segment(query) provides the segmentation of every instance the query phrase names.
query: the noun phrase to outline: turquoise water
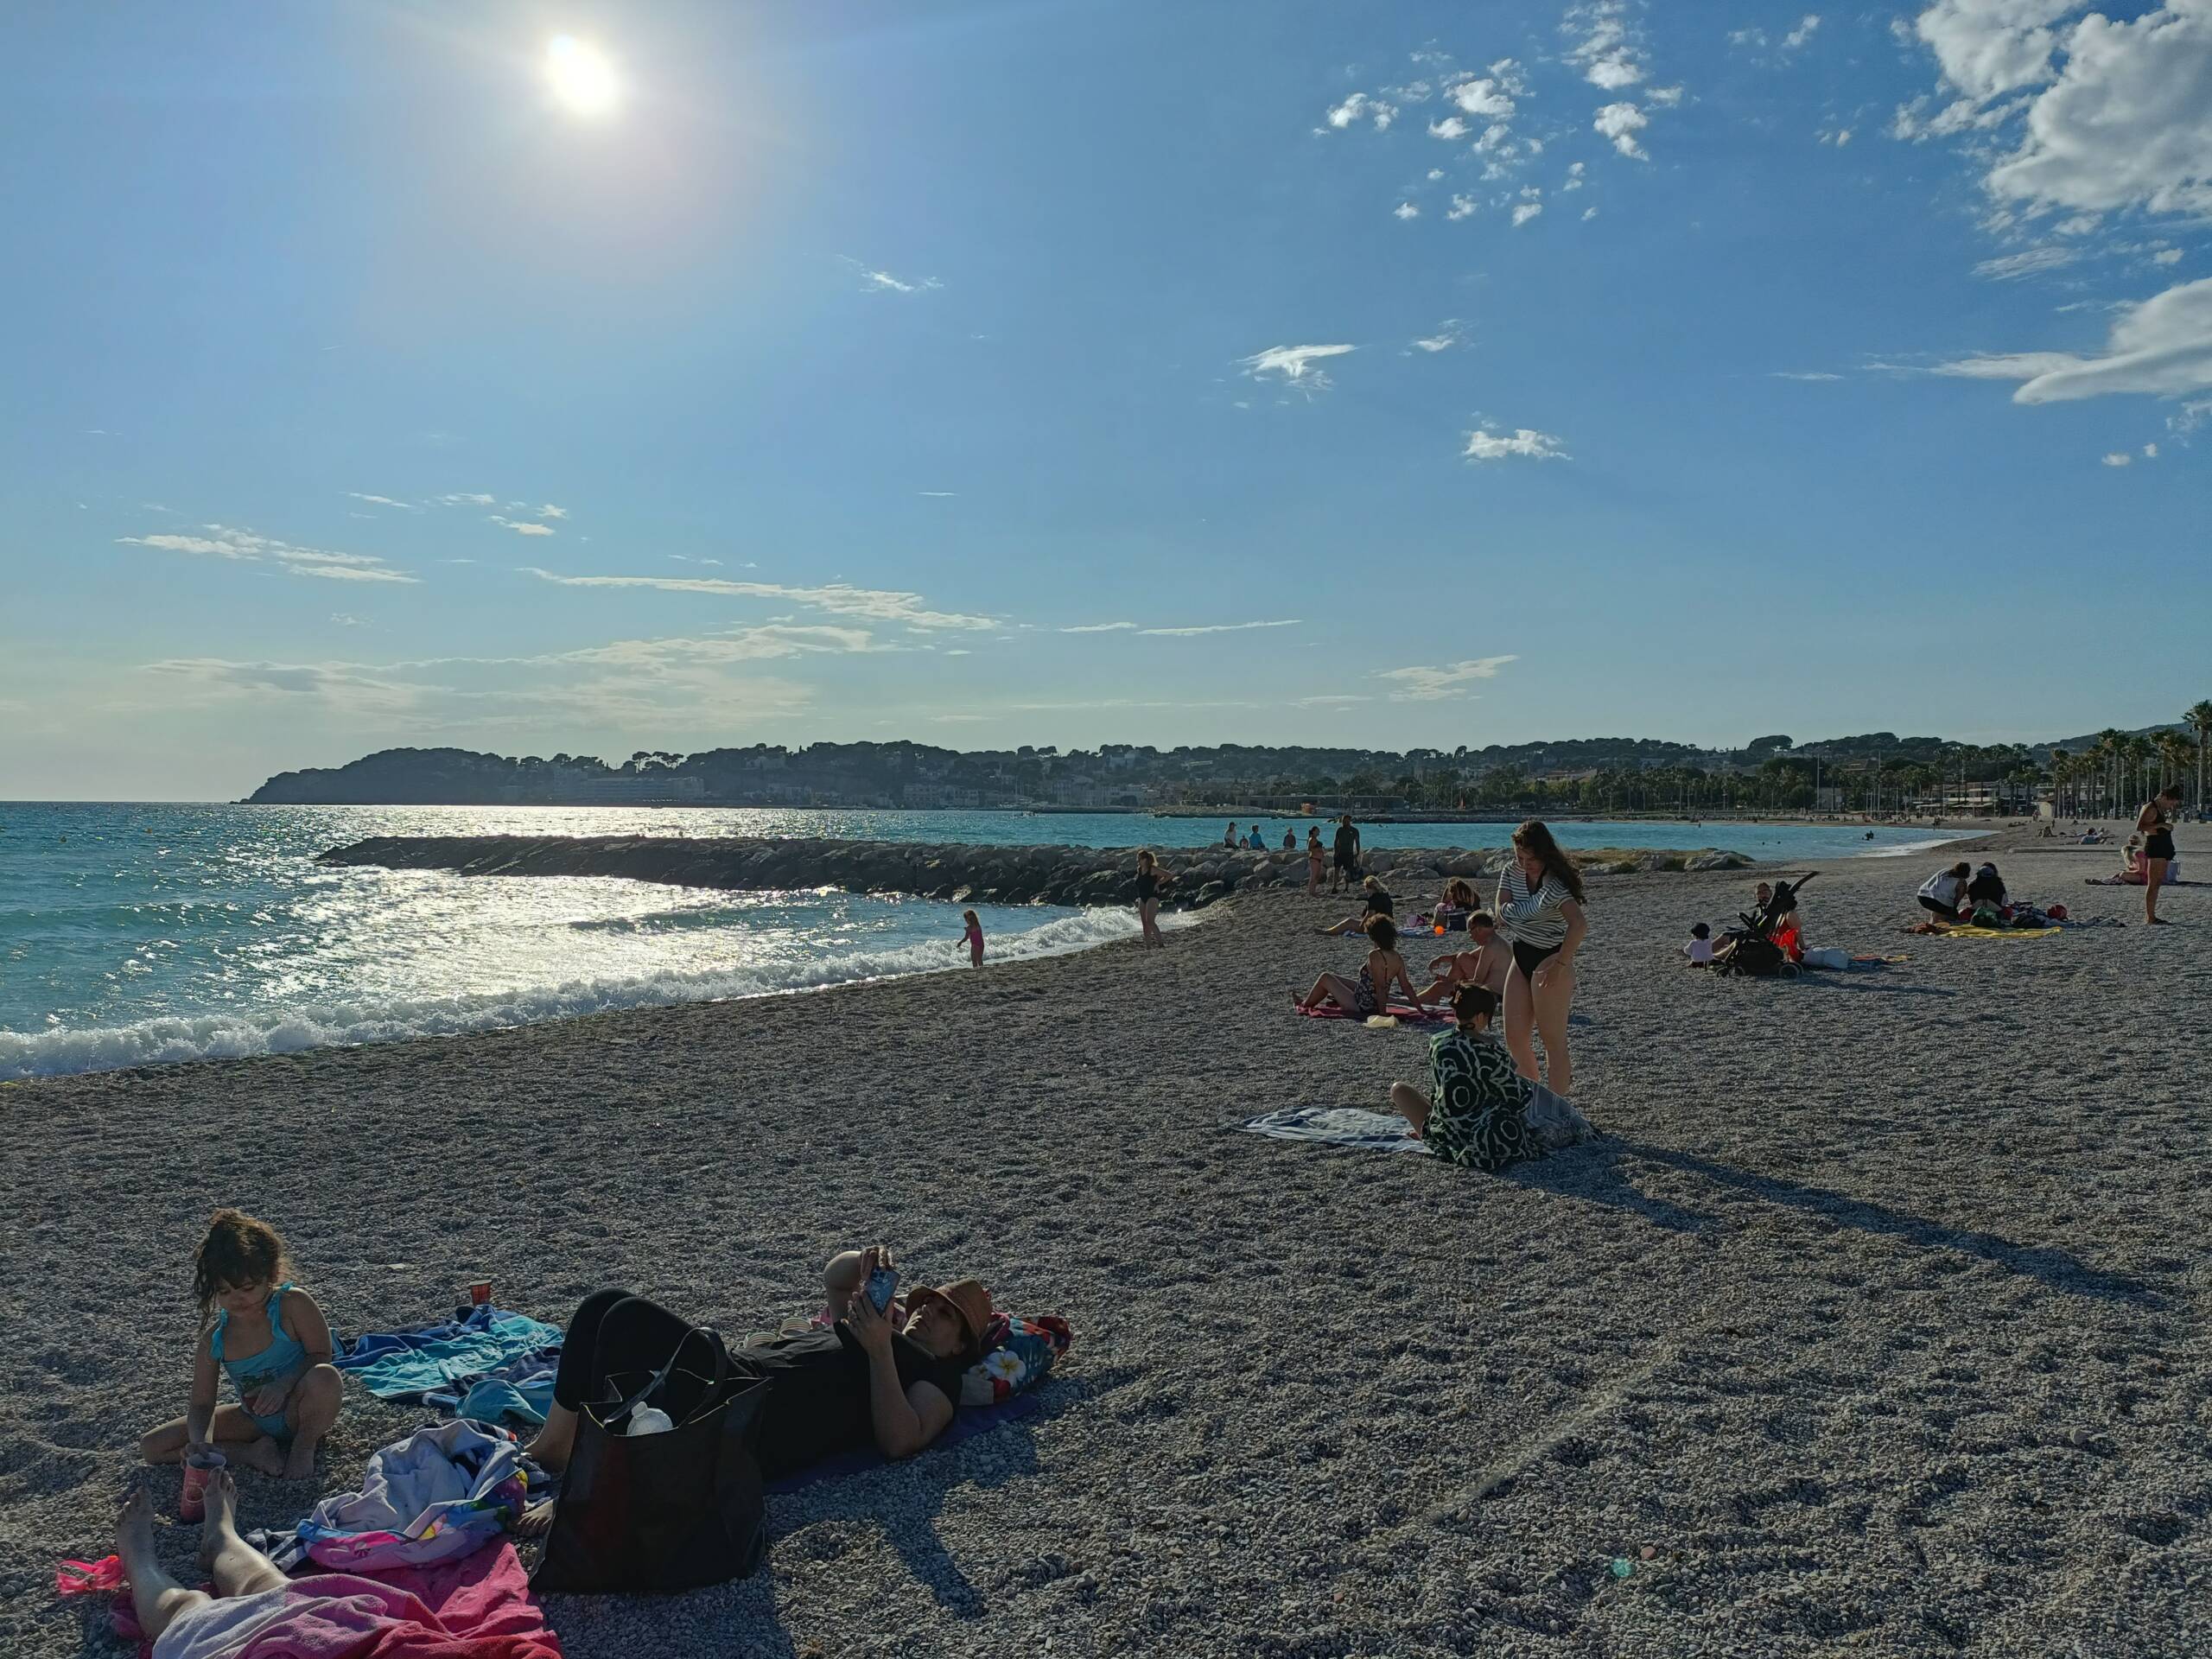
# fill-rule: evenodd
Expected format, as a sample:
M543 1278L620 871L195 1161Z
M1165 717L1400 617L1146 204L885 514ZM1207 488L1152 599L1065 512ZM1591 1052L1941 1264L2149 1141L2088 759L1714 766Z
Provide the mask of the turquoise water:
M1084 846L1198 845L1219 840L1221 823L1136 816L748 809L250 807L193 804L0 804L0 1079L460 1032L621 1007L760 995L962 964L958 906L823 892L728 894L603 878L475 881L437 872L323 868L312 861L324 849L372 835L493 833L827 836L984 843L1054 842ZM1567 845L1726 847L1764 859L1820 859L1929 845L1927 833L1879 830L1874 842L1827 826L1560 823ZM1129 912L986 906L982 918L994 957L1055 954L1135 933ZM1511 825L1369 825L1368 846L1502 845ZM1266 823L1278 843L1287 820Z

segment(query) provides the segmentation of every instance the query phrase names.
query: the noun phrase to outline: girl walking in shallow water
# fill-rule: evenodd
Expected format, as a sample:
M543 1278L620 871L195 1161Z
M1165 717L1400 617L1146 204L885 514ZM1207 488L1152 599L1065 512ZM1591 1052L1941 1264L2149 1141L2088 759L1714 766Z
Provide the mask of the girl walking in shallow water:
M200 1324L187 1415L147 1433L140 1445L147 1462L173 1464L205 1447L271 1476L297 1480L313 1475L315 1451L338 1416L342 1394L340 1374L329 1363L334 1349L326 1319L314 1300L290 1282L291 1266L282 1241L271 1227L234 1209L217 1211L194 1260L194 1285ZM240 1399L237 1405L218 1405L220 1372L228 1372Z
M984 951L984 939L979 915L973 908L963 911L964 932L963 939L969 948L971 967L979 967L982 964Z

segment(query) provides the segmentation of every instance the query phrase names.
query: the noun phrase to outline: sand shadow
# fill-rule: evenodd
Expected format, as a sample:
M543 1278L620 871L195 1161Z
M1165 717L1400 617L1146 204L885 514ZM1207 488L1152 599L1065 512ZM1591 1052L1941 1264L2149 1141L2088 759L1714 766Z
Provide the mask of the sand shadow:
M768 1531L772 1554L793 1532L820 1522L878 1527L908 1569L948 1613L965 1620L982 1618L985 1600L946 1548L934 1522L950 1493L964 1486L988 1491L1040 1471L1033 1430L1075 1403L1085 1391L1078 1380L1054 1380L1039 1395L1041 1409L1032 1416L1003 1423L934 1457L925 1452L909 1463L880 1466L769 1498ZM900 1478L903 1489L893 1501L887 1501L886 1480Z
M1641 1142L1607 1140L1595 1146L1698 1175L1770 1204L1805 1211L1846 1228L1896 1238L1921 1249L1952 1250L1974 1256L2040 1282L2060 1293L2149 1307L2162 1305L2162 1299L2134 1278L2092 1268L2069 1252L2054 1247L2024 1245L1993 1233L1955 1228L1829 1189L1750 1173L1694 1154Z
M1502 1171L1498 1178L1528 1188L1613 1207L1635 1214L1662 1230L1694 1236L1704 1236L1719 1226L1715 1219L1646 1193L1637 1188L1621 1167L1621 1154L1635 1148L1618 1137L1601 1134L1594 1141L1535 1161L1513 1165Z

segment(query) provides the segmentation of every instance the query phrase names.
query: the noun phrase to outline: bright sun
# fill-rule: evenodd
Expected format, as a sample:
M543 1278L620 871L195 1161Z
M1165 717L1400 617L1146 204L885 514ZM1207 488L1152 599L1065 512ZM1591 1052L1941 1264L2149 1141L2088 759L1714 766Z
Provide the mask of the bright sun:
M616 103L621 89L612 62L599 48L567 35L552 39L547 50L546 70L550 88L560 103L575 113L589 116L605 113Z

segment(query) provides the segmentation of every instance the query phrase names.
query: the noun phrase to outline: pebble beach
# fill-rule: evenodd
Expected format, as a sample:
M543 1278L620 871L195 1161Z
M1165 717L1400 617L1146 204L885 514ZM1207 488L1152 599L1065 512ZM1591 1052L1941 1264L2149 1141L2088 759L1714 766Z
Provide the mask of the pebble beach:
M548 1615L574 1659L695 1655L1829 1656L2187 1656L2212 1650L2212 1276L2201 1251L2212 1157L2206 1090L2212 888L2168 891L2169 930L2143 927L2140 889L2084 887L2120 859L2013 830L1916 857L1828 861L1805 893L1810 943L1906 960L1787 982L1712 980L1679 959L1691 922L1732 920L1759 871L1593 876L1573 1024L1577 1100L1603 1138L1503 1175L1237 1133L1238 1121L1283 1105L1382 1106L1392 1078L1424 1081L1427 1032L1296 1019L1289 1003L1325 968L1356 971L1362 943L1315 933L1358 906L1286 890L1236 894L1167 940L794 995L623 1012L467 1036L21 1082L0 1097L0 1652L13 1659L124 1656L99 1599L54 1599L55 1560L106 1554L121 1495L144 1479L172 1572L188 1573L197 1531L173 1522L178 1473L136 1465L137 1434L183 1408L193 1334L189 1255L212 1208L235 1204L273 1222L340 1334L427 1320L487 1276L500 1303L557 1323L592 1289L620 1284L734 1333L810 1311L834 1249L887 1240L914 1277L981 1276L1007 1311L1066 1316L1077 1333L1035 1417L890 1467L769 1500L770 1556L752 1580L671 1599L550 1598ZM2019 897L2067 905L2079 925L2044 938L1908 937L1916 886L1940 863L1993 856ZM241 1524L283 1527L428 1415L350 1389L314 1491L241 1472ZM2177 832L2192 876L2212 872L2212 829Z

